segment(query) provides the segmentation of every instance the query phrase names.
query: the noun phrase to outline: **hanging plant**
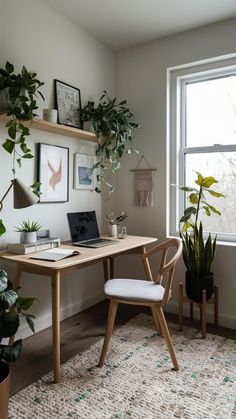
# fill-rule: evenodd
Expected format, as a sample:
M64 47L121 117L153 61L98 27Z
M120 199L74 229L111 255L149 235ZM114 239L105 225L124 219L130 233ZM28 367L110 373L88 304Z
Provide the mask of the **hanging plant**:
M133 133L134 129L139 128L139 124L134 121L134 115L127 106L127 101L125 100L117 103L117 98L110 99L106 91L104 91L96 107L94 101L89 101L87 105L82 109L82 118L83 122L90 121L92 129L95 133L99 142L97 150L96 150L97 162L94 166L94 169L98 168L96 192L101 193L101 187L103 183L108 189L110 194L115 190L114 186L107 181L108 172L114 174L121 168L121 160L125 152L126 153L131 154L133 151L138 152L132 148Z
M33 156L27 144L26 139L30 134L29 128L23 125L22 121L31 121L36 115L35 111L38 109L36 98L38 94L44 99L42 94L38 89L45 84L36 78L37 74L29 71L23 65L21 72L18 74L14 74L14 65L7 61L5 68L0 68L0 85L1 111L4 111L11 118L6 122L5 126L8 132L8 138L6 138L2 146L9 153L13 156L13 163L12 170L14 177L16 170L16 163L21 168L21 159L31 159Z

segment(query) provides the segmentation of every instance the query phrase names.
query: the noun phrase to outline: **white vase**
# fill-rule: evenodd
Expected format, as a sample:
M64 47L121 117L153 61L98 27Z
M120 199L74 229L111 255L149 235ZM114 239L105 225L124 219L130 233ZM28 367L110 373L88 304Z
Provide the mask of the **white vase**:
M35 232L24 232L23 237L23 243L28 244L35 243L37 240L37 233Z
M117 225L115 224L109 224L109 236L112 237L117 237Z

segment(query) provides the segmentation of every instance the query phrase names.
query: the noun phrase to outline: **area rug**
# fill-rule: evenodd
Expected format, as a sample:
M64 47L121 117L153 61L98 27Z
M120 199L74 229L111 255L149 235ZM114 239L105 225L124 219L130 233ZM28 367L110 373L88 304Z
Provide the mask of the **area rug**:
M79 418L83 419L118 418L155 418L159 419L180 418L192 418L196 419L211 418L236 418L236 341L208 334L205 340L201 339L199 331L185 327L182 332L178 331L177 325L169 324L180 368L178 372L172 370L172 364L163 338L156 334L151 316L141 314L117 330L112 337L105 365L101 369L96 366L98 362L103 341L102 339L87 350L75 356L62 366L62 380L60 384L51 384L53 374L49 373L35 383L29 386L10 399L9 419L40 419Z

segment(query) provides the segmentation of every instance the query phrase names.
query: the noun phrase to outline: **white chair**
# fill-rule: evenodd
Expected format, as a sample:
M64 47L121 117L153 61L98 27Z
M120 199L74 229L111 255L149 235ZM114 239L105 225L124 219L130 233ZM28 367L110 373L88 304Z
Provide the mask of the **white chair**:
M157 330L164 336L170 356L176 372L179 368L172 341L164 315L163 308L168 302L171 297L171 291L175 266L182 252L182 244L181 240L177 238L173 238L168 240L161 244L154 247L146 252L142 255L145 269L148 280L124 279L114 279L110 280L105 283L104 290L106 297L110 299L110 303L107 321L106 332L99 363L99 367L102 367L108 348L114 325L117 309L119 303L149 306L151 310ZM148 258L156 252L162 252L160 264L156 280L154 282ZM171 255L168 255L170 249L172 249Z

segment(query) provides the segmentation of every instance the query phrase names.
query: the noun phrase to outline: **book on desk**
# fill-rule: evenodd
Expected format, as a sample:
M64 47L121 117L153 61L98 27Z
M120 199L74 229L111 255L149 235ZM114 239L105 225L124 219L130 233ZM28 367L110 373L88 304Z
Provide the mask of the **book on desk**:
M46 251L38 252L36 253L32 256L30 256L30 259L43 260L54 262L61 260L68 257L79 255L80 253L79 251L75 250L60 248L56 248L58 249L53 249Z

